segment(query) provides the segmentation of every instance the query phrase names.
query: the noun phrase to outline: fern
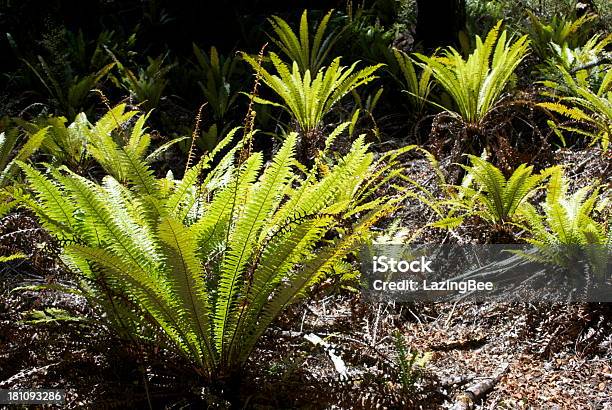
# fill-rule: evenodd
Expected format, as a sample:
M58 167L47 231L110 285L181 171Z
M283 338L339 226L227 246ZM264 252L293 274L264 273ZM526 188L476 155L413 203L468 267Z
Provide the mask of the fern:
M587 86L593 90L600 85L607 72L606 68L609 68L609 56L606 50L610 43L612 43L612 33L602 38L598 33L592 37L582 46L573 48L565 43L561 45L553 43L549 44L554 54L547 61L547 67L540 69L546 79L551 79L561 77L558 71L557 65L561 65L566 71L572 72L576 72L576 77L580 85Z
M469 125L479 126L500 101L502 94L507 87L511 77L518 66L528 53L528 43L527 36L522 36L513 43L508 38L506 30L499 34L502 22L500 20L495 27L489 32L484 42L477 35L475 49L465 60L458 51L451 47L445 50L441 56L428 57L420 54L415 54L423 63L423 69L431 70L435 79L450 96L454 102L456 111L448 107L442 107L447 112Z
M496 225L501 225L511 222L524 213L530 206L527 200L540 186L541 182L553 172L555 168L550 168L538 174L533 174L533 167L522 164L514 170L511 176L507 180L501 171L483 158L469 155L471 165L462 167L468 172L462 184L453 187L456 192L450 200L444 201L439 205L448 205L451 209L444 219L437 221L433 226L451 228L457 226L468 216L476 215L489 222Z
M309 70L312 73L318 73L323 66L328 55L331 49L339 37L339 33L332 32L326 34L333 10L330 10L322 19L316 28L314 35L311 35L308 20L308 13L305 9L300 20L299 33L295 33L286 21L277 16L272 16L268 20L272 27L275 36L270 36L271 40L290 61L296 62L302 74Z
M431 76L433 71L427 66L424 67L420 76L418 78L414 62L408 54L398 49L393 49L393 53L402 75L399 80L403 87L405 92L410 96L411 105L415 109L417 113L421 113L426 105L432 86Z
M553 16L549 22L544 22L530 11L527 11L530 24L528 28L527 32L532 42L534 50L541 60L545 61L553 55L554 47L551 45L566 46L570 48L575 48L584 45L587 41L589 32L592 28L597 16L592 14L587 14L574 20L556 16Z
M207 102L213 113L213 119L218 122L222 122L235 101L237 96L236 90L232 90L232 77L235 73L237 64L239 59L230 57L224 58L220 55L215 47L211 47L209 53L202 51L197 45L193 44L193 51L197 62L198 74L201 79L198 83L205 97Z
M119 104L111 109L96 122L92 124L84 113L78 114L73 122L67 126L65 117L54 117L42 118L30 123L23 121L17 121L26 131L33 141L39 138L38 134L46 130L47 137L42 142L41 149L53 157L56 163L65 165L78 172L83 172L91 166L91 159L95 160L105 171L121 181L125 181L128 177L128 170L132 169L130 164L125 164L127 155L135 156L148 162L152 162L173 145L185 139L181 138L174 139L162 145L147 155L151 145L151 138L145 127L149 114L141 115L133 124L128 135L128 126L133 118L137 116L138 111L126 111L126 104Z
M559 99L555 102L541 102L540 106L557 113L572 120L586 125L588 129L583 131L574 127L563 126L566 130L583 134L591 139L591 144L600 143L604 153L608 149L612 132L612 71L608 71L596 93L584 85L580 85L563 67L557 66L563 77L564 82L544 81L543 84L557 93L564 93L560 96L547 92L543 94ZM571 95L564 94L568 88Z
M415 350L409 353L402 335L399 331L395 331L394 338L395 349L397 353L397 364L399 376L399 380L401 384L403 392L406 394L413 394L415 390L415 384L422 375L422 372L425 365L431 358L431 353L420 354Z
M61 111L65 113L69 118L73 118L79 111L89 107L85 107L86 100L91 90L97 87L109 74L115 64L113 63L108 64L97 71L80 77L79 75L71 76L64 80L55 76L48 64L42 56L38 56L38 63L30 62L24 59L22 60L44 87L48 94L57 104Z
M47 135L47 128L43 128L28 136L27 140L17 151L13 156L13 151L17 146L19 131L17 128L9 128L8 130L0 133L0 188L6 187L14 176L17 170L15 166L15 161L25 161L37 151L44 142Z
M0 132L0 218L11 212L19 203L15 198L22 195L20 186L20 182L17 178L19 169L16 164L22 161L27 161L37 151L43 143L47 135L47 128L42 129L30 136L26 136L27 140L19 147L20 133L18 127L7 127L6 131ZM10 124L3 121L2 126Z
M334 59L330 65L317 72L306 70L303 74L300 70L298 63L294 61L291 68L274 53L270 53L270 58L278 74L273 75L253 58L243 53L243 57L261 76L262 81L274 91L283 100L283 105L257 97L254 100L259 103L272 105L281 107L291 114L306 137L311 138L314 133L320 129L324 117L344 96L362 85L366 84L376 78L372 75L381 65L370 66L360 70L356 71L357 62L349 67L340 66L340 58Z
M296 172L295 149L298 136L294 133L287 136L281 148L268 164L264 166L261 154L256 153L235 167L237 149L233 149L218 162L214 158L223 148L204 158L186 172L183 180L154 178L146 163L135 154L126 154L134 169L127 171L129 183L126 187L110 175L100 185L73 173L52 169L46 175L21 162L36 199L25 201L57 237L74 239L64 247L63 260L91 283L84 289L92 300L98 300L121 334L151 342L182 355L192 362L200 374L213 378L233 375L248 358L258 339L288 305L307 294L309 288L324 277L342 269L344 257L370 235L371 225L394 210L401 197L379 196L374 199L362 189L371 179L384 179L361 137L356 140L350 153L336 162L325 156L329 173L320 176L318 164L301 177ZM335 239L322 241L330 232L342 232ZM127 300L136 313L130 313L120 300ZM206 168L209 174L204 178L199 177Z
M572 266L572 262L586 255L590 264L597 272L605 272L611 250L612 231L608 222L600 223L595 220L595 216L599 213L606 222L610 216L605 214L606 202L598 187L588 186L582 187L570 195L568 191L569 184L563 173L561 168L556 168L549 181L545 200L541 205L544 213L540 214L533 209L525 215L525 225L531 234L527 241L535 246L538 250L537 255L522 255L524 256L566 267Z
M593 218L600 196L600 190L591 186L586 186L577 190L572 195L568 194L568 181L562 174L561 168L557 168L549 182L545 202L541 205L544 211L542 215L532 213L527 221L528 225L533 233L533 237L530 242L539 245L550 245L554 244L569 245L605 245L607 241L607 230L605 225L596 222Z
M119 79L116 82L128 91L133 98L138 102L145 111L148 111L158 107L165 89L168 84L167 75L177 64L165 64L166 55L161 55L156 58L147 57L147 63L146 67L139 67L136 73L120 62L110 50L107 50L117 65L120 75Z

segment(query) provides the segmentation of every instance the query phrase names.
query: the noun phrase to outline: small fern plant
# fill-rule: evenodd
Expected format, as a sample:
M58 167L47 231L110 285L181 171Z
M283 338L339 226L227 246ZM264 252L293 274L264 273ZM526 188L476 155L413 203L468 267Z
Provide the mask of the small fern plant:
M42 56L38 56L38 62L31 62L24 58L22 60L32 72L36 78L44 88L49 98L54 101L60 111L70 118L74 118L77 113L81 111L93 111L93 104L88 104L88 100L91 90L99 86L106 78L114 67L115 63L110 63L96 71L81 76L72 74L62 76L55 74L47 62ZM65 69L69 68L68 62L64 68Z
M582 46L587 42L597 16L593 14L587 14L574 20L563 17L553 16L549 22L545 22L533 13L529 11L527 11L530 24L527 28L527 32L533 44L533 48L537 55L544 61L552 56L554 51L553 45L575 48Z
M145 123L149 114L141 115L134 121L139 112L132 110L126 110L126 104L120 104L112 108L95 123L90 122L84 112L78 114L73 122L66 126L66 117L53 117L43 118L31 123L18 121L34 141L42 130L46 131L47 136L42 143L41 150L52 157L54 164L58 165L62 164L77 172L86 172L94 159L105 171L121 181L125 181L127 173L125 168L131 165L123 163L123 158L117 156L117 152L123 150L146 162L152 162L174 144L186 138L174 139L158 147L152 152L148 153L151 147L151 136L146 131Z
M403 87L405 92L409 95L411 105L417 114L422 113L428 100L432 87L432 70L427 66L423 67L421 75L417 76L416 64L412 58L406 53L400 50L393 48L393 54L402 76L398 80Z
M581 84L575 79L563 67L557 66L563 77L564 82L546 81L542 83L554 92L543 92L546 96L554 98L558 101L538 103L540 106L557 113L576 123L586 125L588 129L582 129L572 125L562 125L561 128L571 132L587 136L591 141L591 145L599 143L604 153L608 149L612 132L612 71L608 71L596 92L590 90L587 85ZM569 88L570 95L565 94Z
M114 60L119 72L118 78L114 78L116 85L120 86L130 93L130 97L134 99L140 105L143 110L148 111L157 108L159 105L166 87L169 82L167 77L169 72L176 66L176 63L170 64L165 64L166 55L161 55L155 58L147 57L147 65L138 67L137 72L133 71L124 64L119 61L111 51L107 50Z
M232 127L228 114L233 107L239 94L237 90L239 88L236 82L237 67L240 60L237 56L222 56L213 45L208 53L202 50L194 43L193 50L196 59L195 70L200 88L206 100L206 106L210 109L213 122L201 131L201 136L196 142L203 151L211 151L222 136L227 134Z
M416 389L416 384L422 376L424 372L424 367L431 358L431 353L418 354L420 352L408 348L402 335L398 330L393 335L394 339L395 349L397 353L397 360L398 374L403 393L407 395L414 394Z
M477 35L475 49L465 60L460 52L451 47L445 50L442 55L429 57L419 54L415 55L424 63L423 68L431 70L434 78L453 100L455 108L442 107L446 113L461 121L470 127L478 128L501 100L502 94L507 87L515 70L528 53L529 43L525 35L513 42L507 35L507 31L500 32L502 21L499 21L488 34L484 42Z
M125 335L163 347L188 359L202 376L211 379L236 376L260 337L285 308L308 293L309 288L325 277L343 268L343 258L369 237L372 224L395 209L400 198L372 194L373 178L384 177L362 137L355 140L349 153L338 161L313 168L304 175L297 172L294 154L297 135L289 135L268 165L264 166L262 153L253 153L240 163L239 146L232 149L212 167L213 160L229 143L231 135L224 139L215 150L188 169L181 180L155 178L151 169L128 150L116 153L132 166L127 169L128 186L123 185L111 176L105 177L101 185L81 176L52 168L45 174L21 162L35 197L25 200L38 215L46 228L65 243L62 259L86 280L88 294L104 307L109 318Z
M202 50L195 44L193 44L193 51L197 62L198 74L200 78L199 85L213 114L213 119L218 122L222 121L234 103L237 96L236 90L232 90L232 78L235 74L237 64L239 60L237 58L220 56L217 50L214 46L210 48L209 54Z
M323 119L342 98L360 86L368 83L376 78L374 74L381 64L367 67L356 71L357 63L347 67L340 65L340 58L334 59L330 65L315 73L307 70L302 75L297 62L293 62L291 68L279 58L277 54L270 52L270 59L278 74L272 74L260 64L257 60L246 54L242 56L261 77L262 81L276 93L282 100L282 104L258 97L253 98L256 102L280 107L290 113L296 122L307 147L315 144L321 135L323 123Z
M461 165L468 172L460 185L452 186L449 192L453 192L451 198L438 204L449 206L450 210L446 216L432 225L436 227L452 228L461 224L466 217L475 215L492 224L499 227L515 220L517 216L522 215L526 208L532 207L527 200L541 186L541 182L552 172L552 168L545 170L538 174L533 174L533 167L522 164L514 170L511 176L507 179L499 169L482 157L469 155L470 165Z
M285 20L277 16L273 16L267 20L271 25L275 36L269 36L271 40L288 59L297 63L299 68L302 73L309 71L316 74L322 68L331 49L339 37L339 33L332 31L328 33L329 21L334 10L330 10L322 19L316 28L314 35L311 34L308 21L308 11L304 10L300 20L299 33L294 32Z
M539 252L535 255L531 255L533 259L554 263L561 266L570 266L573 258L580 255L587 255L592 267L596 267L598 271L605 269L612 247L612 230L608 222L610 215L609 198L605 198L598 187L586 186L577 190L572 194L568 194L569 182L563 175L562 169L557 167L550 177L545 200L541 205L543 212L539 213L532 207L525 215L525 225L531 234L526 240L537 248ZM598 213L605 222L599 222L594 218Z

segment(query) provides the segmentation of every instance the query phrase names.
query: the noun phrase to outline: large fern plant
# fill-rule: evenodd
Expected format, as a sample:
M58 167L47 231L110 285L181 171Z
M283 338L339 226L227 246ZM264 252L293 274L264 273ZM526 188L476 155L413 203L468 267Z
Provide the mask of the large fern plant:
M434 56L430 57L418 54L417 57L425 63L424 68L431 70L435 79L450 96L454 103L455 107L441 107L448 113L470 126L478 127L499 102L505 89L506 89L515 70L527 54L529 46L527 36L523 36L512 42L505 30L500 33L501 25L501 20L488 34L484 42L477 35L475 49L465 60L460 52L451 47L445 50L441 56Z
M212 158L228 145L229 137L223 140L216 150L188 170L182 180L154 178L150 168L129 151L119 150L115 153L127 165L127 187L109 175L99 184L73 173L51 168L47 175L21 162L36 198L25 200L39 216L46 228L65 243L63 259L86 279L88 293L105 307L109 318L131 338L148 340L184 356L206 377L222 377L234 374L247 359L261 335L286 307L303 296L322 278L344 270L343 258L368 237L371 225L394 209L399 199L372 194L386 176L383 165L375 163L362 136L355 141L349 153L338 161L315 167L304 175L297 172L295 156L296 134L290 134L269 164L264 165L262 153L254 153L235 166L237 148L232 149L212 168Z

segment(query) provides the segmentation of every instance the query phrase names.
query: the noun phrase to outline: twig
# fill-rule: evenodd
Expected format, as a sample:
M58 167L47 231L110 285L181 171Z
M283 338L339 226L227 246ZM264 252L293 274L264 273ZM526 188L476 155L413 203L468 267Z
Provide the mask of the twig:
M21 379L28 378L29 380L33 376L38 373L46 373L49 368L56 366L63 362L57 362L40 367L36 367L28 370L26 369L20 371L8 379L4 381L0 382L0 387L4 388L7 387L11 387L13 383Z
M489 378L473 385L464 391L457 397L455 402L451 408L451 410L470 410L474 407L476 402L481 399L492 390L502 377L509 367L509 363L503 363L495 377Z
M201 122L201 116L203 108L208 104L206 102L200 106L195 120L195 125L194 130L192 134L192 138L190 147L187 159L184 173L186 174L190 167L193 159L195 147L195 143L199 133Z
M579 71L592 68L599 65L606 64L612 62L612 59L608 58L609 57L604 57L604 58L597 60L581 66L575 68L570 71L571 74L574 74Z
M459 301L455 301L454 303L447 319L444 326L446 328L448 328L449 325L454 313L456 306L458 302Z

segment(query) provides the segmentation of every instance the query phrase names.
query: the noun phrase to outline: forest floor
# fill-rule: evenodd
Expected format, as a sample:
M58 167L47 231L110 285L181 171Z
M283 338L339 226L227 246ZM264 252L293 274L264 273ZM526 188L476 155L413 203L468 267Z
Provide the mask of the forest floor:
M604 304L561 305L514 303L485 303L373 304L360 300L360 295L348 294L324 297L293 308L265 337L251 360L245 377L249 382L243 394L253 408L439 408L448 407L468 387L495 376L503 367L508 368L476 408L612 408L612 306ZM68 408L95 407L148 408L142 374L147 373L149 396L156 408L197 408L206 401L224 407L224 402L205 390L199 392L196 381L181 376L180 366L169 368L161 364L161 358L150 355L146 370L139 363L137 351L86 320L92 313L82 298L64 293L31 291L7 293L5 287L0 306L0 388L61 388L67 390ZM414 386L414 393L403 392L397 376L395 331L400 332L408 348L431 353ZM76 316L83 315L83 322L73 321L34 326L23 323L24 313L31 309L62 308ZM347 367L343 378L329 355L329 348ZM310 333L321 337L329 347L317 346L304 337ZM24 281L14 277L13 285ZM12 282L3 277L4 285Z

